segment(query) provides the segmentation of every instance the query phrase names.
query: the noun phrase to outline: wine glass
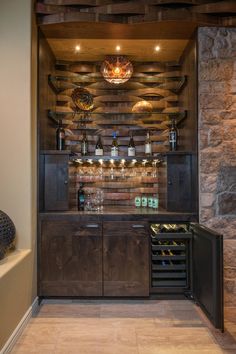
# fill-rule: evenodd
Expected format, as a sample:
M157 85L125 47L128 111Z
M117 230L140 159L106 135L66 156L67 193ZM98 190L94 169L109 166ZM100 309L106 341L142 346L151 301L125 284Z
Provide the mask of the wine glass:
M102 189L97 189L95 196L96 206L97 204L97 210L99 211L103 211L103 205L104 197L104 193Z

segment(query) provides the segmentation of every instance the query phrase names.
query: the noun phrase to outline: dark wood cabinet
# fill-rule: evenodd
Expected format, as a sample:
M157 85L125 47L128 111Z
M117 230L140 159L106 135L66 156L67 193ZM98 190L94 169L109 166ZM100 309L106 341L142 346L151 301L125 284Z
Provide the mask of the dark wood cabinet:
M193 296L195 300L215 327L222 330L224 329L224 317L223 274L223 237L214 231L196 223L197 224L191 224L191 229L193 237L192 245L193 273Z
M148 224L144 222L111 222L103 222L103 252L104 288L104 296L149 296L149 241Z
M68 200L68 170L69 153L63 154L58 153L50 154L44 154L44 167L45 165L44 174L44 209L47 211L61 211L68 210L69 205Z
M177 153L169 154L167 156L167 210L177 212L193 212L197 210L197 159L195 154L185 153Z
M131 222L103 222L103 236L101 223L61 220L42 220L41 225L40 256L40 277L39 282L40 296L149 296L149 243L148 224L144 222L139 223Z
M102 229L100 224L94 223L88 223L74 222L59 220L46 220L41 223L40 270L40 295L45 296L98 296L102 295Z

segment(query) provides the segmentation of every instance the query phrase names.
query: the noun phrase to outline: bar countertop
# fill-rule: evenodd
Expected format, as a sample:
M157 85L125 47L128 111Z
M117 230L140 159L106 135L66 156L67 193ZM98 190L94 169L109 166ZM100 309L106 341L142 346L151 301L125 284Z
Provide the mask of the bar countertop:
M159 208L156 210L145 208L118 207L110 207L108 208L104 207L103 211L79 211L75 210L63 211L52 211L42 212L39 214L41 219L55 218L56 219L63 217L64 218L70 218L80 220L90 219L103 220L129 220L152 221L197 221L198 218L197 213L185 212L173 212L167 211L163 208Z

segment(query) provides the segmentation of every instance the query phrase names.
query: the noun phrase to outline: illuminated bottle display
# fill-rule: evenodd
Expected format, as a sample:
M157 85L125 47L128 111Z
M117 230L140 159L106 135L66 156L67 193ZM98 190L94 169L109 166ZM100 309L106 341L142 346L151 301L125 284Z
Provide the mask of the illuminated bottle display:
M113 157L117 157L119 154L118 142L117 139L116 132L113 132L113 136L112 134L113 137L111 149L111 156Z
M99 136L96 144L95 151L95 155L98 156L103 156L104 150L103 152L103 147L101 139L101 137Z
M172 121L171 127L169 131L169 143L170 151L175 151L177 150L177 146L178 132L176 127L176 123L174 119Z
M65 131L62 126L62 120L59 120L58 127L56 131L56 140L57 150L64 150L65 148Z
M83 132L83 137L81 143L81 155L84 156L88 154L88 142L86 134L86 132Z
M131 157L136 155L135 145L132 132L130 134L130 138L128 148L128 156L132 156Z
M84 211L85 198L85 194L83 188L83 184L81 183L79 188L78 191L77 203L78 205L78 211Z
M152 146L150 137L150 133L148 131L147 134L145 144L145 154L149 156L152 155Z

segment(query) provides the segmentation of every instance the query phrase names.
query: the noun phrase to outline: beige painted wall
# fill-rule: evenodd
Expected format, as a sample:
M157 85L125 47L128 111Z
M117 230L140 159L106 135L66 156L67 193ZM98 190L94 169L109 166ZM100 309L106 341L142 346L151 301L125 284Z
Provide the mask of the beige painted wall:
M19 1L11 0L1 0L0 3L0 75L1 80L0 91L0 101L1 99L0 111L1 137L0 142L1 146L0 151L0 209L5 211L13 220L16 226L17 232L17 240L19 248L30 248L32 244L32 212L34 208L32 201L32 179L31 175L33 151L31 145L31 0L23 0Z
M32 250L27 254L19 254L18 260L12 268L8 269L7 259L0 263L0 348L2 347L32 303L36 295L36 259L35 254L36 232L36 176L36 133L35 122L36 98L36 50L36 31L34 25L33 37L34 41L31 47L32 24L31 7L31 0L0 0L0 76L1 80L0 91L0 124L1 128L0 149L0 209L6 212L12 219L15 224L17 232L17 248ZM33 65L31 68L31 62L32 48L33 50ZM4 269L8 270L4 274Z

